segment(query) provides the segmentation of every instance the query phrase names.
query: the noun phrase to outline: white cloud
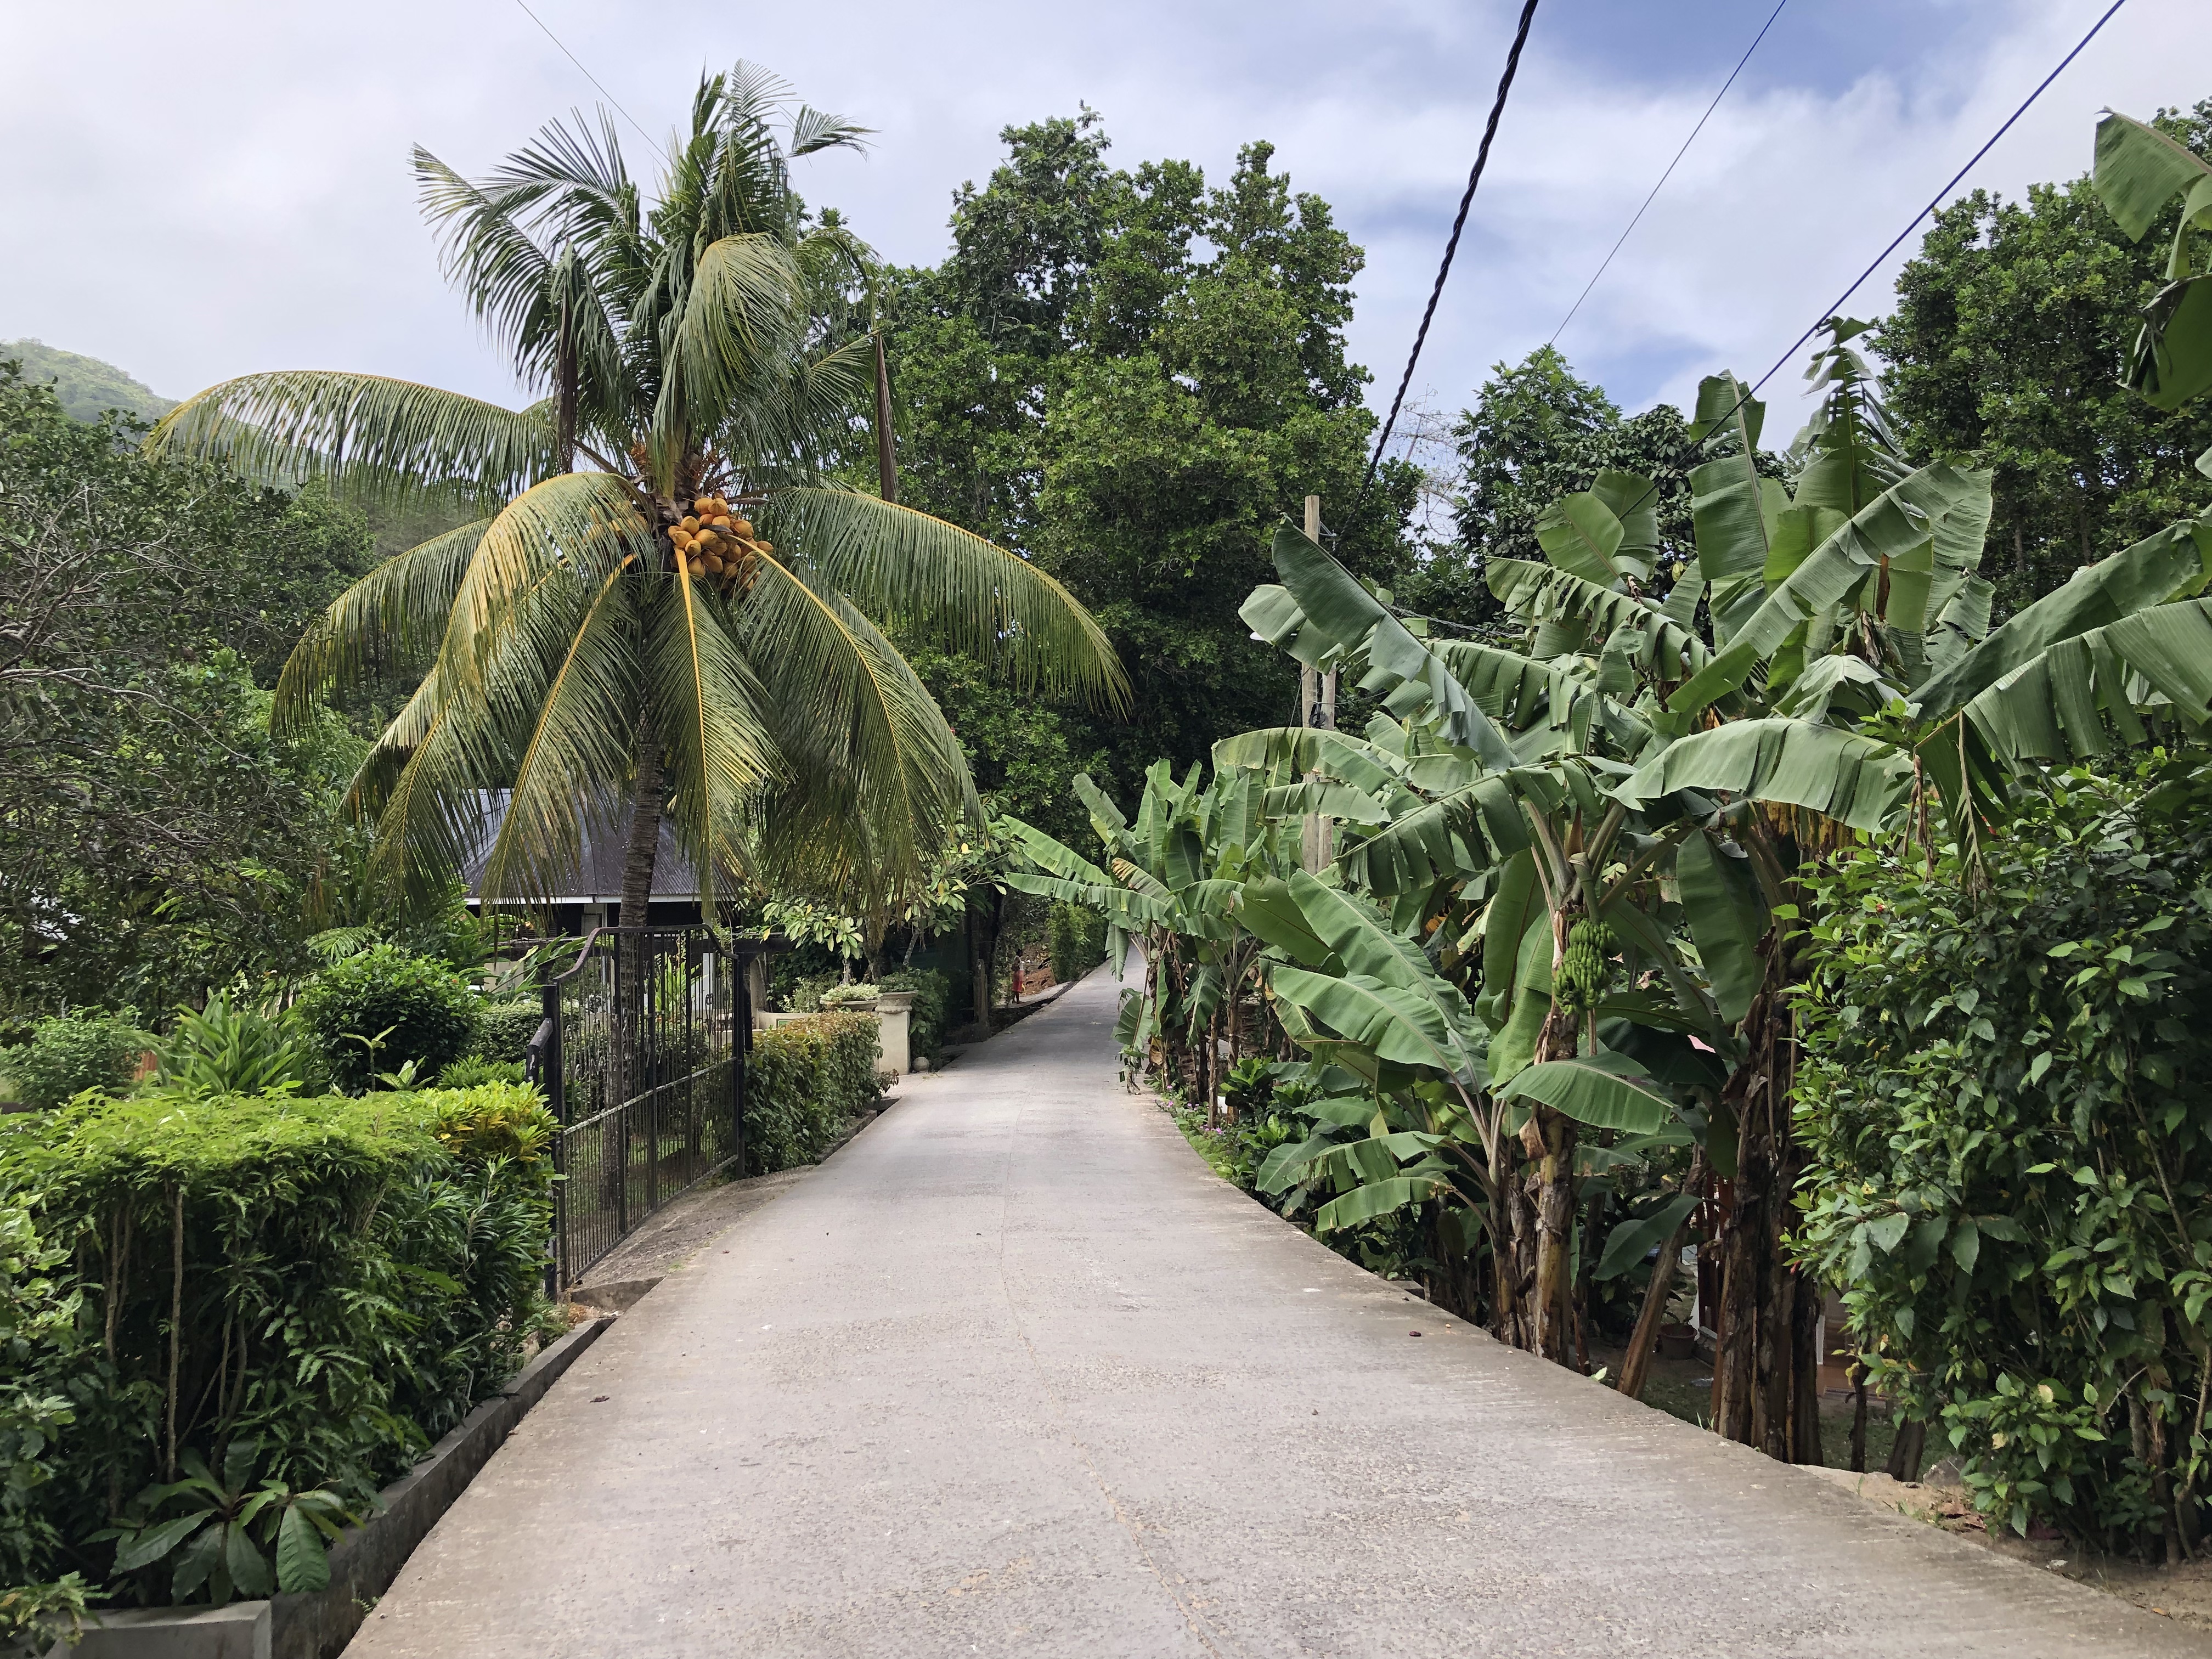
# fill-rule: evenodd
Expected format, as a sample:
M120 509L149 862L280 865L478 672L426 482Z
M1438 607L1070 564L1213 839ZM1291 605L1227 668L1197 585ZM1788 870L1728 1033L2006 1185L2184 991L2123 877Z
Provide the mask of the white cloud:
M465 170L483 168L548 118L599 95L515 5L398 0L366 10L235 0L219 14L122 0L99 7L15 7L0 25L12 96L0 113L0 221L12 234L0 278L0 339L24 333L114 361L169 396L252 368L354 366L507 398L507 377L443 287L413 204L408 148L420 141ZM699 65L747 55L786 74L803 95L880 130L868 159L823 158L801 175L810 197L843 206L887 255L914 262L939 256L951 189L994 165L998 128L1091 104L1104 112L1118 161L1182 155L1225 175L1239 142L1269 137L1300 188L1320 191L1369 252L1353 343L1387 401L1413 332L1494 85L1511 10L1393 3L1353 8L1147 3L1079 10L969 3L918 8L860 0L825 29L819 13L757 14L737 28L726 9L680 0L586 8L568 0L532 3L649 131L673 124ZM1877 41L1863 73L1796 62L1779 27L1560 343L1631 403L1683 396L1701 373L1726 365L1759 373L1992 129L2096 15L2087 0L1972 0L1926 18L1940 47ZM1600 52L1613 0L1551 0L1537 29L1415 387L1444 405L1462 402L1489 365L1544 341L1743 44L1711 41L1713 62L1632 74ZM2135 0L1969 181L2006 190L2082 170L2100 105L2142 111L2211 94L2212 11L2199 0ZM1879 312L1887 290L1879 276L1853 306Z

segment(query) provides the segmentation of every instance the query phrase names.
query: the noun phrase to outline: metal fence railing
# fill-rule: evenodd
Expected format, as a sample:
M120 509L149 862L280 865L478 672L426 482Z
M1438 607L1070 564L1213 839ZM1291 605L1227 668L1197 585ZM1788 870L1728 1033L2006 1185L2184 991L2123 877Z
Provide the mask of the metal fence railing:
M745 1059L753 1018L744 975L744 960L771 947L754 941L719 941L706 927L671 928L600 927L583 941L572 963L544 981L544 1018L531 1046L532 1072L562 1127L556 1146L556 1229L553 1269L556 1289L574 1284L640 1224L679 1194L743 1158Z

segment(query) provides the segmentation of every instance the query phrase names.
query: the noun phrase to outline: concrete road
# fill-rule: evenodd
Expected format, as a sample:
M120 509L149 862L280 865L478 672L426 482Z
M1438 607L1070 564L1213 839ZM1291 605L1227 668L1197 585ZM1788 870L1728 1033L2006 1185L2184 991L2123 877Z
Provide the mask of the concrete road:
M1906 1520L1494 1342L1358 1269L1214 1178L1158 1110L1115 1081L1114 988L1103 973L940 1075L909 1082L900 1102L821 1170L734 1226L617 1322L554 1389L428 1540L347 1651L355 1659L546 1659L712 1656L2154 1656L2212 1652L2169 1621Z

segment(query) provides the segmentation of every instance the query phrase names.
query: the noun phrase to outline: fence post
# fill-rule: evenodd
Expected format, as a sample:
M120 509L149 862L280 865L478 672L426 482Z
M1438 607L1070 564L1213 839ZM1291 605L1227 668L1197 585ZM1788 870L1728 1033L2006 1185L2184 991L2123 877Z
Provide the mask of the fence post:
M749 958L734 948L726 955L732 971L732 1030L731 1039L732 1133L736 1177L744 1176L746 1095L746 1072L753 1025Z
M568 1240L566 1200L567 1121L561 1014L561 989L556 971L557 963L550 960L539 969L543 1018L531 1045L532 1079L542 1091L560 1127L553 1138L552 1154L556 1178L553 1183L554 1222L547 1272L548 1297L557 1297L565 1280Z

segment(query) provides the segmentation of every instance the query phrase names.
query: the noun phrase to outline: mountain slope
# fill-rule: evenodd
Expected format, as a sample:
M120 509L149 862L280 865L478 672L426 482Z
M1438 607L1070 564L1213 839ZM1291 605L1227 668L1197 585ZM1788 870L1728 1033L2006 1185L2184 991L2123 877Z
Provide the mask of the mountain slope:
M95 422L105 410L114 407L150 422L173 407L176 400L162 398L118 368L102 361L48 346L35 339L0 342L0 360L20 360L26 380L53 383L64 411L76 420Z

